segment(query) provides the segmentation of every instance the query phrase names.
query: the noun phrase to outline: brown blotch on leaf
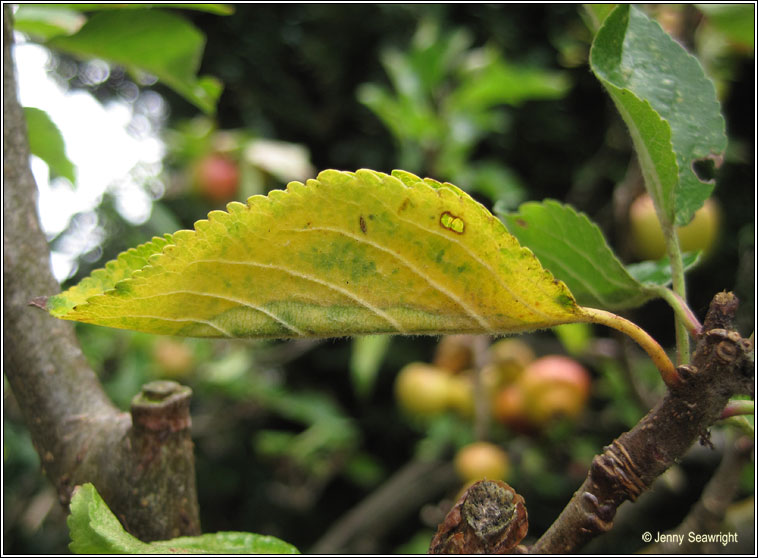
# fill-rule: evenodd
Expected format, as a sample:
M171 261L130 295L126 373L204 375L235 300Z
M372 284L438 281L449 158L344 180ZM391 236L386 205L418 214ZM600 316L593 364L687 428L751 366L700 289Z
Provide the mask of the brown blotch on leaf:
M525 536L528 530L528 517L523 497L517 494L513 488L503 481L494 481L484 480L475 483L462 495L440 525L429 547L429 554L503 554L513 550Z

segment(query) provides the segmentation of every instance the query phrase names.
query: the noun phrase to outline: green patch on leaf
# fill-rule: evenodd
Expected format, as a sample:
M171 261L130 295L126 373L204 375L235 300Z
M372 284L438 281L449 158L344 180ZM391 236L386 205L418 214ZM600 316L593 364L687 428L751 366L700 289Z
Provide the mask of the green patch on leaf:
M214 211L192 231L180 231L124 253L75 287L48 300L49 312L60 318L152 333L204 337L323 337L380 333L435 334L451 332L502 333L527 331L586 319L564 282L557 281L490 212L457 187L397 171L391 175L362 169L354 173L330 170L305 183L291 182L286 191L274 190L267 196L253 196L246 204L230 203L226 212Z
M76 554L268 554L298 554L297 548L274 537L240 532L224 532L145 543L125 531L116 517L108 507L92 484L88 483L77 488L73 496L70 507L70 514L67 520L71 541L69 549Z
M26 118L30 149L31 153L44 161L49 167L51 178L58 176L66 178L73 186L76 180L75 173L75 167L66 155L63 137L58 128L46 112L40 109L25 106L24 113Z
M199 67L205 42L203 34L184 18L169 12L147 9L105 11L95 13L78 32L72 35L54 37L46 45L86 59L98 58L125 66L132 73L146 72L154 75L165 84L207 113L214 113L216 102L221 92L221 83L208 76L197 78L196 73Z
M687 224L711 193L714 183L700 181L693 168L694 163L705 158L718 159L726 148L725 126L713 84L705 75L699 62L638 9L628 5L620 5L606 18L593 43L590 60L593 72L607 89L628 127L639 159L647 187L662 217L666 222L679 225Z

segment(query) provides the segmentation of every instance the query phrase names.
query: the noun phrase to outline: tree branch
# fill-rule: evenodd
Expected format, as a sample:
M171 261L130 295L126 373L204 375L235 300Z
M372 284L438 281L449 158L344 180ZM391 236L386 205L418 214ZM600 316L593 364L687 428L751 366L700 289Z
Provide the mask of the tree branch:
M592 538L611 529L617 508L626 500L634 501L662 473L684 454L697 439L708 445L708 429L720 416L730 397L737 394L753 394L754 369L752 344L730 328L739 303L732 293L719 293L713 299L691 365L679 367L678 371L683 385L672 391L630 431L623 434L594 459L586 479L557 519L542 537L528 550L532 553L567 553L577 550Z
M315 544L309 552L317 554L350 553L350 552L369 553L376 551L376 541L393 526L407 519L420 505L452 485L457 481L457 477L451 465L443 462L414 460L398 471L375 491L335 523L331 527Z
M29 166L29 151L25 118L17 99L15 73L11 51L13 37L11 12L8 5L3 5L3 112L4 118L3 187L3 283L4 371L19 405L45 472L56 488L62 505L67 506L74 486L87 482L95 484L105 500L132 533L146 541L199 532L192 449L187 423L180 436L185 442L163 446L173 438L164 432L158 457L148 462L140 448L151 447L144 431L133 427L130 415L119 411L109 400L81 352L71 324L53 318L28 304L34 297L58 293L59 286L50 271L48 245L37 218L37 188ZM155 475L158 466L167 462L175 466L162 472L164 479ZM175 516L157 522L167 511Z

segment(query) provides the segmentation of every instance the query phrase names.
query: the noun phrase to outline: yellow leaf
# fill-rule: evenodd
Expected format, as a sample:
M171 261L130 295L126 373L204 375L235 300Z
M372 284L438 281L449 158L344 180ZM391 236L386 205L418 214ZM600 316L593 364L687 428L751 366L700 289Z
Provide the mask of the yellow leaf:
M153 333L203 337L273 337L340 336L375 333L432 334L453 332L508 333L542 328L588 319L565 285L543 268L530 250L522 247L497 218L459 188L397 170L390 175L368 170L345 172L327 170L305 183L291 182L286 191L274 190L267 196L254 196L245 204L234 202L195 224L195 231L181 231L124 253L75 287L48 300L47 307L52 315L65 319Z

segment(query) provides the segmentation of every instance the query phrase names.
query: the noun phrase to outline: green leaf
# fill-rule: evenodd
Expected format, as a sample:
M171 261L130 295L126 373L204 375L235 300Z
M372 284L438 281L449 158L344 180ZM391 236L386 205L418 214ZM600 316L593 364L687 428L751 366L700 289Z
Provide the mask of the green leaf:
M521 205L518 212L502 215L508 229L525 246L531 249L546 268L559 279L565 282L581 305L611 309L620 309L640 306L656 295L630 275L608 245L600 229L582 213L578 213L571 207L552 200L547 200L541 203L529 202Z
M273 537L239 532L224 532L145 543L125 531L116 517L108 507L92 484L88 483L76 488L70 506L70 514L67 520L71 541L69 547L72 552L79 554L298 554L297 548Z
M74 35L54 37L47 45L84 58L99 58L125 66L131 73L147 72L156 76L165 84L207 113L213 113L221 88L220 82L210 77L196 78L205 42L204 35L185 19L175 14L159 10L136 9L98 12Z
M670 263L668 257L655 261L645 261L627 265L626 269L631 276L641 283L653 286L668 286L672 280ZM683 266L685 271L694 267L698 262L702 252L691 252L683 255Z
M571 85L566 74L558 72L549 72L538 67L520 66L508 63L495 51L491 50L481 53L485 60L482 65L468 71L461 85L451 96L450 105L461 110L471 110L471 107L487 108L500 104L519 106L528 100L541 99L556 99L562 97Z
M352 351L350 363L350 370L352 382L356 393L362 397L368 396L372 391L376 378L389 346L390 340L388 336L372 335L355 337L352 344Z
M592 70L607 89L628 127L638 156L648 190L656 204L660 217L670 224L685 225L711 194L714 184L701 181L693 170L693 163L705 158L718 158L726 148L725 126L713 84L705 75L699 62L638 9L627 5L620 5L606 18L593 43L590 59Z
M148 553L149 546L125 531L118 520L105 503L93 485L88 483L76 488L70 506L70 514L67 520L71 541L69 547L72 552L79 554Z
M572 324L567 324L556 326L553 330L563 346L570 355L578 356L588 349L593 338L593 333L589 324L583 323L576 323Z
M52 7L48 5L20 4L13 16L14 30L25 33L38 40L48 40L55 36L72 34L79 30L86 21L86 16L70 8L77 6L61 7Z
M76 180L74 166L65 153L65 146L63 138L58 128L46 112L40 109L25 106L24 111L27 124L30 152L40 158L47 164L50 170L51 177L62 176L74 185Z
M583 4L584 11L590 18L589 26L594 32L598 28L615 7L615 4Z
M212 534L206 534L190 537L181 537L165 541L158 541L150 543L150 554L216 554L220 555L229 554L299 554L298 550L293 546L275 537L243 532L219 532Z
M751 3L737 4L715 3L713 4L697 4L697 8L706 15L708 21L731 41L741 45L751 52L754 48L755 20L755 5Z
M183 9L206 12L221 15L229 15L234 13L234 7L224 4L179 3L165 4L167 3L147 4L102 3L98 4L75 3L73 4L47 4L45 7L58 10L74 10L84 12L111 10L120 10L143 9L157 8L168 9Z
M459 188L395 170L391 176L365 169L354 173L329 170L304 184L292 181L286 191L274 190L266 197L252 196L246 204L234 202L195 224L195 231L181 231L128 251L71 289L48 299L47 308L55 317L153 333L205 337L323 337L379 333L432 334L451 332L520 332L588 319L565 285L544 269L530 251L521 247L500 221Z

